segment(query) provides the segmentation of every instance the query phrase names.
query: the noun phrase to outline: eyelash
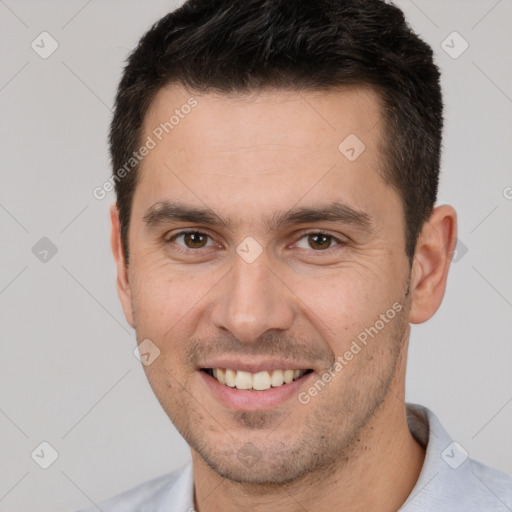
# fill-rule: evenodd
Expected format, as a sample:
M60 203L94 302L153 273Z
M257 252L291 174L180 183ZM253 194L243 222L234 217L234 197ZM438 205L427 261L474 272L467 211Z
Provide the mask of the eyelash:
M340 239L326 232L314 230L302 233L295 243L310 235L321 235L329 237L332 241L337 243L335 245L327 249L319 250L309 249L315 253L325 253L331 249L340 246L344 246L347 242ZM189 230L183 230L177 233L166 239L166 243L170 243L175 241L179 237L190 233L203 235L208 237L211 241L213 239L209 234L195 229L191 229ZM180 253L189 253L190 251L197 252L202 249L206 249L208 247L203 247L195 249L191 248L184 247L178 244L175 244L177 249L176 250Z

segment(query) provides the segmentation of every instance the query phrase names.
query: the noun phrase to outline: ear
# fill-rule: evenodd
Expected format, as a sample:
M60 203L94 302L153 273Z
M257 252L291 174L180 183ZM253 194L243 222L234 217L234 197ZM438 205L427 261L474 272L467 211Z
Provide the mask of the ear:
M111 247L117 269L117 277L116 284L118 295L120 299L127 322L134 328L135 326L133 318L133 314L131 296L131 291L128 274L128 268L125 261L121 238L120 222L118 208L114 203L110 208L111 228Z
M411 282L411 307L409 321L416 324L424 322L431 318L439 307L444 296L449 268L457 240L457 215L454 209L448 205L435 207L429 219L424 225L416 245L416 250L413 262Z

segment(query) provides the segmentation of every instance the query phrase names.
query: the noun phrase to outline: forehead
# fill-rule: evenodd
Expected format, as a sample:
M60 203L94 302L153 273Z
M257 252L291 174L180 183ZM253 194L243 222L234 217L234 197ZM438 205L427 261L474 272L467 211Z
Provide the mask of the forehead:
M245 93L238 92L226 94L217 93L197 94L175 84L162 88L152 101L144 122L144 132L149 135L171 119L171 132L162 134L164 138L173 138L174 153L188 148L193 143L200 143L204 150L214 149L218 151L222 145L225 152L253 146L255 142L266 143L276 149L299 149L312 146L331 148L333 140L342 138L349 133L357 133L362 139L377 135L379 131L374 129L381 119L380 95L370 87L341 87L320 91L298 91L286 89L267 89ZM188 106L192 101L198 104L192 108ZM186 143L188 147L183 149L182 142Z
M382 193L382 188L388 188L381 176L383 165L381 108L379 95L370 88L340 88L324 91L263 90L259 92L230 94L190 92L178 85L169 85L160 90L154 99L145 118L143 140L152 139L155 145L142 161L138 188L135 194L147 208L161 200L177 200L198 206L207 204L219 210L247 212L249 203L260 213L275 204L285 209L300 202L311 203L340 199L357 210L373 209L375 200L386 200L386 194L394 194L390 189Z

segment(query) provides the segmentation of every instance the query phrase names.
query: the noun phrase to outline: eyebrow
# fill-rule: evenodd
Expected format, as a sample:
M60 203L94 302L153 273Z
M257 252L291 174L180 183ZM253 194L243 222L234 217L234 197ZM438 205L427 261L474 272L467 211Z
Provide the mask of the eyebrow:
M338 201L323 206L313 207L299 207L276 213L263 222L269 230L274 231L288 225L328 221L351 225L372 233L374 225L371 218L367 213L353 208L342 202ZM209 208L200 208L165 200L153 204L146 212L142 221L149 227L155 227L163 224L175 222L188 222L223 228L230 230L233 223L232 219L223 220Z

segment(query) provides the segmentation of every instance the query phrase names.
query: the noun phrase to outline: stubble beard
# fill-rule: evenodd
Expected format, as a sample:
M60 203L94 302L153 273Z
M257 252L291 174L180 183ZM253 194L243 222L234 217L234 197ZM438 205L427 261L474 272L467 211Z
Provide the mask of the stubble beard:
M208 437L203 423L209 416L202 411L198 415L190 413L197 408L197 403L192 402L180 408L188 413L175 415L171 420L190 446L218 476L248 487L270 487L292 484L309 477L320 479L332 472L334 468L354 463L364 444L373 419L386 401L395 378L399 360L405 347L408 327L406 307L389 326L389 333L371 341L379 344L379 349L367 349L356 357L361 358L358 367L336 388L336 378L343 379L340 374L306 406L297 402L296 409L302 412L304 407L313 407L297 429L297 421L293 411L285 417L277 411L261 412L230 412L229 425L239 425L238 431L215 428L217 437L222 438L220 442ZM378 362L383 360L387 363L381 367ZM290 435L288 428L295 432Z

